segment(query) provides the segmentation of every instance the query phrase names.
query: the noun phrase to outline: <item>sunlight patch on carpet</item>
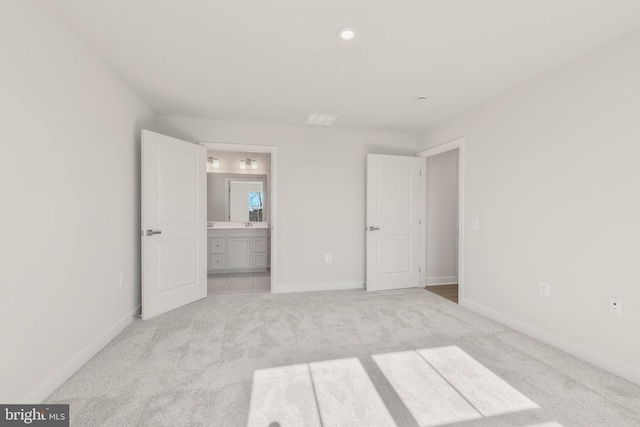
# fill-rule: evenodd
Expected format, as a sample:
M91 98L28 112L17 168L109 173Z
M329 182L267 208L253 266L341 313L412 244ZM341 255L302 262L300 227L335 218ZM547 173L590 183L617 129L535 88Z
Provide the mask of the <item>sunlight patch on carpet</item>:
M421 427L431 427L540 408L539 406L465 352L456 346L433 348L372 355L373 359L411 415ZM354 357L258 370L254 371L248 426L291 425L320 426L343 425L374 425L382 427L394 427L396 423L359 359ZM529 427L563 427L556 422L548 422Z
M344 359L321 362L311 363L310 369L323 426L336 426L351 425L356 419L359 425L365 426L391 427L396 425L383 401L361 363L357 358Z
M539 408L539 406L518 391L497 375L456 346L434 348L418 350L417 353L422 357L484 416L486 417Z
M526 427L563 427L563 425L555 421L551 421L553 422L546 422L538 424L525 426Z
M480 413L439 375L415 350L402 352L373 355L374 360L407 408L418 424L424 427L442 425L474 419L483 418Z
M299 426L322 427L317 407L312 383L307 363L282 367L258 370L254 371L248 426L260 426L265 427L277 422L282 426Z

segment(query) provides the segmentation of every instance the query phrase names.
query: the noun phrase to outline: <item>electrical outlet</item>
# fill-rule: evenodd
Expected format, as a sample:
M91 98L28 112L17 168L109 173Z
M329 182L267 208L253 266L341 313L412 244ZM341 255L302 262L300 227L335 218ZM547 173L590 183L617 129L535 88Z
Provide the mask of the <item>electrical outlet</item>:
M617 315L620 316L622 315L622 301L618 299L611 298L609 301L609 313L613 315Z
M540 283L539 281L539 295L543 297L550 297L550 284L546 282L541 281Z
M479 219L477 218L472 218L471 221L471 230L478 230L479 228Z
M332 260L332 255L330 253L326 253L325 256L325 262L331 262Z
M124 275L125 274L121 273L119 275L119 287L122 287L124 283Z

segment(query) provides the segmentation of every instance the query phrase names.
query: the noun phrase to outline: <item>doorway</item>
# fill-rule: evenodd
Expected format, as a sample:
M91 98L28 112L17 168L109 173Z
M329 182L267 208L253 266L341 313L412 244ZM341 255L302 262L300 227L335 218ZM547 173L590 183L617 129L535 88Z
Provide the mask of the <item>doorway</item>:
M418 156L426 158L425 218L424 251L425 272L423 280L425 289L456 303L461 303L463 299L462 295L463 283L462 277L463 239L463 185L464 139L461 138L419 153Z
M202 143L207 149L207 230L208 250L207 279L209 296L262 293L272 292L276 281L275 261L277 257L275 245L276 238L275 231L276 212L275 185L276 181L275 170L276 158L275 147L253 146L241 146L233 144Z

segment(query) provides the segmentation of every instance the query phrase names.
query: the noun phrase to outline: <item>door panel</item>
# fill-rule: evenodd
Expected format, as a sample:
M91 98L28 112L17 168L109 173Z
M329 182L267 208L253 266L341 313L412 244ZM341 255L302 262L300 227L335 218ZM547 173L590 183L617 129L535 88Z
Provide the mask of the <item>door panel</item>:
M411 195L413 181L412 176L415 172L414 168L410 165L384 164L382 159L379 159L377 169L377 187L378 211L377 220L382 221L403 222L410 221L412 217L412 208L414 204ZM396 156L384 156L396 158Z
M410 273L411 267L411 260L412 242L411 236L403 235L382 235L377 237L378 263L378 274Z
M198 254L197 239L185 239L183 240L175 240L158 243L158 264L159 268L158 285L160 292L164 292L197 282L198 270L197 256ZM181 262L174 262L179 259Z
M158 200L158 222L187 222L196 221L198 212L197 173L198 153L184 152L158 145L157 151L158 169L158 191L160 196Z
M396 289L419 286L420 246L420 225L421 183L420 173L425 159L413 157L368 154L367 159L367 218L366 245L366 290Z
M142 318L147 319L205 297L207 293L206 181L206 149L201 146L152 132L142 130Z

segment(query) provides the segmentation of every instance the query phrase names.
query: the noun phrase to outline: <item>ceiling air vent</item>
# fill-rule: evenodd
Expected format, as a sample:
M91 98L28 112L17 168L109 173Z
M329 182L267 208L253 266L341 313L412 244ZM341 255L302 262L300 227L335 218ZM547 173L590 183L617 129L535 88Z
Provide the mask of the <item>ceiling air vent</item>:
M338 116L337 115L323 114L310 114L307 119L305 123L308 125L325 126L331 126Z

